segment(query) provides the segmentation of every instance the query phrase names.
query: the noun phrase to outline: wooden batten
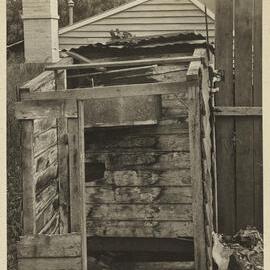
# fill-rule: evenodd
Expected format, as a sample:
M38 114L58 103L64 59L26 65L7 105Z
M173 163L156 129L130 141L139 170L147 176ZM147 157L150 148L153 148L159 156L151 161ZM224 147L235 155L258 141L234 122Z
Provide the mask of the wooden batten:
M203 68L202 63L198 61L195 61L190 63L189 69L187 73L187 80L192 79L198 79L198 86L192 86L188 88L189 100L189 126L190 148L190 159L191 173L193 196L193 211L194 243L195 270L202 270L207 269L206 240L206 234L204 222L205 222L203 201L204 203L203 184L203 177L202 158L201 154L202 150L201 143L201 131L200 90L202 77L201 69ZM205 50L195 50L194 54L200 54L205 53Z
M22 123L22 135L21 133L22 141L22 172L23 194L23 228L24 234L36 234L35 216L35 208L36 206L34 178L34 164L33 141L34 141L33 134L33 120L27 120Z

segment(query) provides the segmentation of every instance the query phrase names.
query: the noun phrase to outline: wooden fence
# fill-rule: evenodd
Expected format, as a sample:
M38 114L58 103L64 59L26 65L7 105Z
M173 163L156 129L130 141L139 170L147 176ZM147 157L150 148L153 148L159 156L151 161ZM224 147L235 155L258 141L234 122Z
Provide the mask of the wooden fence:
M246 112L239 113L239 107L237 117L233 112L229 115L216 117L217 175L217 186L219 231L225 233L232 233L249 225L255 226L262 231L263 227L263 194L262 157L262 119L256 109L249 107L262 107L262 0L217 0L216 7L216 67L225 71L225 81L221 83L219 92L216 96L216 106L245 107Z

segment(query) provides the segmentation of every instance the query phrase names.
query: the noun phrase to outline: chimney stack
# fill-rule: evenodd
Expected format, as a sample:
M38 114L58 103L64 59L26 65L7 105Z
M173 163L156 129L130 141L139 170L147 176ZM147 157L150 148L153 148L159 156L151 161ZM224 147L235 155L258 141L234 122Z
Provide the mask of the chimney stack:
M59 52L58 29L58 22L59 18L58 13L58 0L22 0L23 8L24 35L25 57L25 61L29 63L53 63L59 61Z
M68 0L68 4L69 14L69 25L73 25L73 12L74 4L73 0Z

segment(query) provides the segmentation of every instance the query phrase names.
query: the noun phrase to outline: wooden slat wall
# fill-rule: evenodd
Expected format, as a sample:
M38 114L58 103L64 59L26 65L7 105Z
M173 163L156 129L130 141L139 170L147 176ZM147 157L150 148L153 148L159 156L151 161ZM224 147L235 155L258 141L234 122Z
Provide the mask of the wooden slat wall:
M119 237L155 237L174 238L178 236L193 236L192 219L191 196L192 192L190 175L189 146L187 115L187 108L177 100L182 99L187 104L187 94L182 94L176 99L176 95L162 95L162 119L158 125L149 127L126 127L119 129L87 129L86 134L86 186L87 230L88 235ZM103 164L105 170L104 176L91 181L91 175L98 163Z
M93 43L102 42L104 43L110 40L110 31L117 28L121 31L127 31L138 37L144 36L155 35L185 31L196 32L206 35L205 28L205 20L203 12L189 0L162 1L158 0L151 0L139 5L95 22L60 35L60 47L67 49ZM214 30L214 22L209 16L209 38L213 41L215 35Z
M248 225L253 225L262 230L263 223L262 212L262 200L263 196L262 187L262 122L259 116L247 116L243 117L227 117L222 119L216 118L217 163L218 185L219 219L219 228L222 233L232 233ZM249 0L236 0L233 7L233 1L217 1L216 20L216 27L217 31L216 35L217 67L225 70L225 82L221 84L220 89L216 99L218 105L223 106L262 106L261 68L262 56L261 52L262 48L261 42L262 38L262 8L261 1ZM234 20L235 39L234 58L235 67L234 78L233 77L233 52L232 45L233 39L232 35L233 25ZM234 14L234 17L228 14Z

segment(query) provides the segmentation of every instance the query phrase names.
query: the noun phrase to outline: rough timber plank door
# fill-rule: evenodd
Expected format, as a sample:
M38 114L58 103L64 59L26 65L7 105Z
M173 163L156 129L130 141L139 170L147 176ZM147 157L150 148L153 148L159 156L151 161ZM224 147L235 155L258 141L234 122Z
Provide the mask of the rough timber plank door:
M254 145L253 126L253 120L249 117L242 118L237 118L235 123L236 143L236 205L236 229L238 230L245 227L250 224L254 225L254 184L253 149ZM253 0L235 0L235 106L253 106L252 74L252 32L253 10Z
M218 207L218 217L219 231L229 234L235 232L235 172L235 154L233 141L234 133L234 118L230 118L216 118L216 139L217 185ZM216 94L215 99L217 106L234 106L233 66L233 0L216 0L216 42L216 68L220 69L225 71L225 80L219 84L219 93Z

